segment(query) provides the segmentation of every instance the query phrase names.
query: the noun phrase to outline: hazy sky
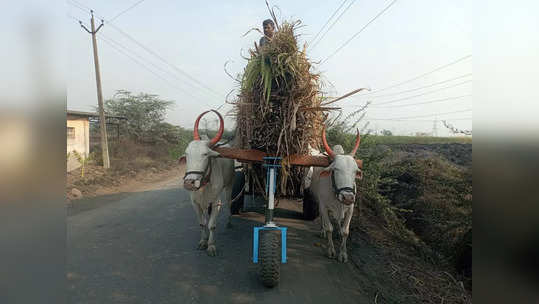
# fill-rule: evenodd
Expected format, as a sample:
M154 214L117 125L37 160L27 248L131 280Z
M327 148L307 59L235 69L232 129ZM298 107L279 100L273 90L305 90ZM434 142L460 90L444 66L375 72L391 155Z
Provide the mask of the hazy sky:
M447 120L460 129L472 129L472 63L475 58L466 56L472 55L472 21L473 7L471 1L421 1L399 0L332 57L315 68L323 74L324 80L333 84L337 95L342 95L354 89L364 87L383 92L368 94L360 93L339 103L347 114L370 99L373 103L365 116L370 119L370 128L387 129L399 134L433 131L433 119ZM191 1L145 0L103 27L98 42L104 97L109 98L119 89L157 94L166 99L175 101L176 105L168 114L167 121L190 128L196 116L204 110L222 105L226 94L237 85L223 71L224 62L231 61L226 69L234 75L243 71L246 61L241 57L261 36L256 32L243 36L251 27L261 28L261 22L270 16L264 1ZM67 0L68 67L67 72L68 109L91 110L97 103L91 41L90 35L81 29L75 19L89 23L89 14L84 12L83 8L93 8L98 16L111 19L141 0ZM315 47L308 49L308 56L316 61L324 60L393 1L376 0L347 0L336 15L348 8L331 29ZM271 1L271 5L278 5L277 15L280 20L301 20L304 27L299 30L301 43L310 42L343 1L303 1ZM414 78L461 59L465 59L428 75L391 88L386 88ZM104 39L150 68L152 73L112 47ZM205 89L181 73L178 69L205 85ZM441 123L437 125L439 135L448 135ZM221 111L226 112L232 108L226 104ZM414 121L384 120L395 118Z

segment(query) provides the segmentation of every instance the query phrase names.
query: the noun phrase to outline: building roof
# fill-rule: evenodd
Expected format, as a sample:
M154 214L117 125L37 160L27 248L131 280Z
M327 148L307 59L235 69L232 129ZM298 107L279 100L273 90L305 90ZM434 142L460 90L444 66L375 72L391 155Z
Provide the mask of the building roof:
M95 117L99 118L99 114L95 112L87 112L81 111L67 110L66 113L67 115L85 117ZM107 118L126 119L128 119L126 117L122 116L105 114L106 119Z

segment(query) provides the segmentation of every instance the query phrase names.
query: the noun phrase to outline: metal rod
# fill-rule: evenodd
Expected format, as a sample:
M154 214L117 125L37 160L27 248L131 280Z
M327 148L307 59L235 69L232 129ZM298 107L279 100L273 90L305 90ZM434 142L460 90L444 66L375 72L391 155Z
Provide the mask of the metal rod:
M266 224L272 223L273 219L274 203L275 183L275 168L270 166L269 171L269 181L268 202L268 209L266 213Z

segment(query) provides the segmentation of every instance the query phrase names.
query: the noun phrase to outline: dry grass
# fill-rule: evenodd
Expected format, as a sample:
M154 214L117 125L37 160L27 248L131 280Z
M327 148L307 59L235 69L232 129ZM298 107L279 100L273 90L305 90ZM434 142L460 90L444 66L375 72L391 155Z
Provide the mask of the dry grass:
M410 155L406 158L391 162L391 152L384 149L360 150L361 157L366 161L364 169L365 177L360 183L361 201L358 205L358 211L352 223L354 256L364 263L368 263L370 267L363 266L369 278L365 283L378 292L372 295L380 303L471 303L471 253L472 185L471 167L459 166L449 162L442 156ZM377 251L369 252L363 242L376 245ZM393 146L397 149L401 146Z

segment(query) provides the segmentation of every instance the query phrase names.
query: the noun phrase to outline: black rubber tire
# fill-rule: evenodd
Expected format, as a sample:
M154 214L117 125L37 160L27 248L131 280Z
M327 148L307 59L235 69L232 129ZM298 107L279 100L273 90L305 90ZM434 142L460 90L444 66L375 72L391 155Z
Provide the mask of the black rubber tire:
M232 194L231 199L233 199L237 197L241 192L245 184L245 176L243 172L239 171L238 170L235 174L234 184L232 190ZM243 206L244 198L244 194L242 193L240 197L239 197L232 203L230 207L231 211L231 214L239 214Z
M319 215L319 207L317 202L312 192L309 188L304 190L303 203L303 218L310 221L315 220Z
M280 240L280 235L278 231L260 231L259 260L259 275L263 285L270 288L274 287L279 284L281 257Z

